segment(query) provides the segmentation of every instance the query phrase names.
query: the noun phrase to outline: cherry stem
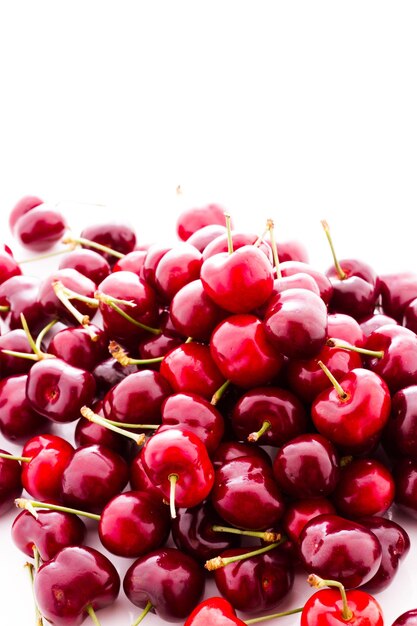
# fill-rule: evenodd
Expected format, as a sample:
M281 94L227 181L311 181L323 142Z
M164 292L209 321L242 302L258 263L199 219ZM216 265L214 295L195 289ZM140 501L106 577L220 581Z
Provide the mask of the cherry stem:
M83 406L80 411L81 415L86 419L91 422L95 423L101 426L126 437L131 438L139 447L145 443L145 435L142 433L139 435L119 427L112 424L107 420L101 416L95 413L87 406Z
M140 322L132 317L120 308L116 302L117 300L100 292L96 292L95 297L102 302L106 304L125 319L136 326L142 329L155 335L160 335L163 331L160 329L151 327ZM130 306L136 306L134 303L126 301L119 301L118 302Z
M43 502L34 500L29 500L25 498L17 498L15 501L15 505L19 508L32 512L31 509L35 510L38 509L45 509L53 511L62 512L76 515L85 517L96 521L100 521L100 515L84 511L50 503Z
M66 289L61 281L54 281L52 285L56 296L68 311L70 312L80 325L87 329L90 324L90 318L88 315L84 315L74 306L70 300L71 297L68 294L68 290Z
M42 616L38 607L34 593L34 573L35 569L32 563L26 562L24 567L28 570L29 575L30 579L32 592L34 601L35 608L36 626L43 626L43 623Z
M342 618L347 621L353 617L353 614L348 605L346 593L344 586L339 581L324 579L314 574L312 574L308 577L307 582L313 587L319 589L325 587L334 587L338 588L341 594L343 607L342 612Z
M109 344L109 351L112 357L120 363L124 367L131 365L144 365L161 362L165 357L158 357L147 359L136 359L129 357L125 349L120 346L115 340L111 340Z
M264 240L265 237L268 232L268 227L266 227L262 234L263 235L260 235L254 243L253 246L255 247L259 247Z
M273 614L260 617L247 620L243 620L247 624L252 624L261 622L269 620L287 616L302 612L304 608L305 607L298 607L300 608L293 609L283 612Z
M212 531L246 536L259 538L264 541L268 543L273 543L281 541L282 537L280 533L271 532L267 531L259 531L243 530L236 528L224 526L216 525L212 525Z
M335 338L330 338L326 341L326 345L330 347L334 347L351 351L366 355L375 357L379 359L384 357L384 351L375 351L353 345Z
M170 483L170 499L169 497L170 510L171 518L174 519L176 518L175 497L176 484L179 478L178 474L171 474L167 477Z
M41 330L36 339L36 345L39 351L40 353L41 351L41 344L44 338L47 334L58 321L56 318L55 320L53 320Z
M94 309L98 309L99 303L97 299L82 295L75 291L67 287L60 281L56 281L61 287L62 285L62 290L69 300L77 300L86 303L90 307Z
M340 384L327 367L323 362L319 360L317 363L329 379L332 384L337 392L339 397L341 400L345 400L348 398L348 394L344 391Z
M0 453L0 458L8 459L17 461L22 462L29 462L33 459L30 457L26 457L8 454L6 453Z
M283 543L283 538L280 541L272 543L259 549L249 552L238 555L227 557L220 557L222 556L215 557L207 561L204 566L208 571L213 571L232 563L236 562L257 556L270 551L274 549Z
M337 273L340 280L344 280L347 276L341 267L336 255L328 224L326 220L320 220L330 246L331 251L333 258L335 268Z
M44 359L44 354L38 347L31 333L29 328L25 317L23 313L21 313L20 316L22 327L24 331L30 346L33 352L36 356L38 360Z
M123 259L126 255L117 251L116 251L111 248L88 239L82 237L78 237L68 236L62 240L62 244L79 244L86 247L92 248L111 255L119 259Z
M137 429L154 430L158 429L161 425L162 424L139 424L127 423L123 423L123 427L126 429ZM114 426L119 427L121 423L116 421L110 420L106 418L102 417L106 422L106 423Z
M95 612L91 604L89 604L86 608L86 610L88 614L93 622L95 626L101 626L100 621L99 621Z
M274 223L272 219L267 219L267 226L269 233L270 240L274 261L277 276L278 280L282 278L277 247L275 236L274 227Z
M40 554L38 549L36 545L34 543L32 550L33 550L34 562L34 566L35 572L37 572L41 564Z
M0 351L5 354L19 358L24 358L28 360L39 361L39 357L34 354L20 352L11 350L3 349Z
M211 399L210 403L215 406L219 402L223 395L226 390L230 384L231 380L226 380L221 386L213 395Z
M339 462L339 466L342 468L347 466L352 462L354 457L351 455L346 455L342 457L341 457Z
M45 254L17 261L18 265L34 262L43 260L55 257L70 252L74 250L76 246L72 245L60 250Z
M224 215L226 222L227 235L228 247L228 253L229 255L233 253L234 249L233 248L233 242L231 228L231 218L230 214L225 213Z
M265 420L262 425L262 426L257 432L253 432L248 435L247 440L250 442L254 442L258 441L260 437L268 431L271 427L271 423L267 420Z
M0 305L0 312L9 312L10 310L10 306L6 305Z
M148 600L146 605L144 609L138 618L132 625L133 626L138 626L150 611L153 607L153 604Z

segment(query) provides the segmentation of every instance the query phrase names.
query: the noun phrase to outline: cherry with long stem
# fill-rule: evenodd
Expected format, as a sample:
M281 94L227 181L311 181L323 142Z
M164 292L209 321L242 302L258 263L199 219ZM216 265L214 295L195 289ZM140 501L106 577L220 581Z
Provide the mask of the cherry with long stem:
M326 346L338 348L351 351L368 356L371 356L380 359L384 357L384 351L377 351L371 350L353 345L341 340L334 338L329 338L326 342Z
M220 556L207 560L204 566L208 571L213 571L226 566L231 563L250 558L263 554L272 550L278 547L284 542L284 538L282 538L278 541L270 544L261 548L246 553L228 557L222 557Z
M213 525L211 528L212 532L227 533L258 538L265 542L270 543L282 543L283 539L280 533L269 531L260 531L242 530L237 528L226 526L217 525Z
M282 278L280 267L279 257L277 247L275 236L274 227L274 223L272 219L267 219L267 228L269 233L270 241L271 246L274 260L274 262L277 278L280 279Z
M139 446L143 445L145 442L145 435L142 433L139 435L132 433L129 431L119 427L112 422L95 413L87 406L83 406L80 411L82 416L89 421L95 423L99 425L131 439Z
M326 220L322 220L321 223L330 246L335 268L338 276L340 280L345 280L347 277L346 273L343 270L337 258L333 242L331 237L330 230L328 224Z

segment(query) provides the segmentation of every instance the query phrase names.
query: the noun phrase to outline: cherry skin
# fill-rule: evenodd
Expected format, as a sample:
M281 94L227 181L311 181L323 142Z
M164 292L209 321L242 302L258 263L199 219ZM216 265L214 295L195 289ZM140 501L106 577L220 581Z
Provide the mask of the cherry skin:
M171 331L163 331L161 334L142 339L138 345L139 359L150 359L163 357L169 353L169 352L183 343L184 338L175 333L174 335ZM153 367L158 368L157 363ZM152 369L152 364L148 366Z
M83 369L90 371L108 355L108 338L106 333L94 325L90 325L90 331L82 327L66 328L55 334L48 347L48 352L63 360L70 365L76 367L81 364ZM90 332L94 333L95 337L92 339Z
M276 387L258 387L245 393L235 405L232 415L232 426L237 439L244 440L261 429L267 421L270 425L266 431L258 438L260 445L281 446L306 430L307 421L305 410L295 395L283 389Z
M214 255L205 260L201 268L201 280L206 294L220 307L232 313L247 313L259 307L269 299L273 288L273 272L272 265L265 256L258 248L249 245L240 248L231 253L226 252Z
M130 440L122 435L102 426L83 417L81 417L77 423L74 433L74 439L77 447L96 444L104 446L125 457L128 452ZM100 401L93 406L93 412L103 417L102 402Z
M382 558L380 568L373 578L364 585L364 589L373 593L380 592L389 585L396 574L401 560L405 558L409 551L410 547L410 539L408 534L400 525L393 521L379 516L372 516L370 517L364 517L359 520L361 524L370 530L377 536L382 548Z
M194 207L184 210L177 219L176 229L178 235L181 240L186 241L197 231L206 226L213 225L224 225L225 221L224 208L217 204L213 203L198 207Z
M311 291L320 297L320 291L316 282L310 275L301 272L285 277L275 278L272 292L270 297L266 303L258 310L261 314L262 318L268 309L270 304L274 301L276 296L284 291L291 289L303 289Z
M42 316L42 307L38 300L38 293L40 282L39 278L28 276L16 275L3 282L0 286L0 305L8 307L10 310L1 314L2 318L7 320L10 329L21 329L21 314L23 314L29 327L32 331L36 331L40 330L43 323Z
M22 274L20 267L13 257L5 251L0 251L0 285L6 281L11 278Z
M229 249L228 236L226 231L224 234L219 236L207 245L203 252L203 257L204 261L211 257L220 253L228 252ZM231 234L233 247L234 252L244 246L252 246L258 241L258 235L251 233L234 231L232 230ZM271 247L267 241L264 240L257 246L270 262L272 265L273 257Z
M62 238L67 227L66 222L62 214L57 211L47 207L47 205L43 204L34 208L23 215L16 221L14 228L14 235L24 247L34 251L41 252L49 249Z
M417 609L413 609L408 611L407 611L401 615L393 622L392 626L417 626Z
M381 297L383 312L401 323L406 306L417 297L417 275L413 272L402 272L398 273L379 275Z
M205 580L202 568L189 556L173 548L160 548L136 560L127 571L123 583L125 593L131 602L143 610L150 601L153 610L163 621L182 621L187 617L200 600L204 590Z
M313 423L319 432L347 452L353 453L362 450L372 443L372 438L379 436L388 419L391 406L390 395L386 383L375 373L361 368L357 368L348 373L344 378L339 381L345 395L342 399L334 388L322 391L313 403L311 412Z
M171 393L170 385L162 375L151 370L142 370L126 377L110 390L103 399L103 415L108 419L120 422L130 423L157 424L161 423L161 408L164 401Z
M142 460L142 448L139 452L133 459L130 465L130 484L132 489L136 491L144 491L153 497L157 501L166 505L166 500L160 489L153 484L145 470Z
M368 338L365 345L367 349L384 352L382 358L372 357L366 357L367 366L373 371L380 375L384 379L392 393L410 385L417 384L417 335L412 331L397 325L389 325L381 327L373 332Z
M365 340L364 332L356 319L349 315L338 313L335 313L328 315L327 324L328 337L342 340L354 346L363 347Z
M309 263L308 253L307 249L300 241L294 240L284 241L278 242L278 250L280 262L281 263L289 261L293 261L305 263Z
M18 461L7 458L0 458L0 515L2 515L12 507L15 499L21 495L22 491L21 471L22 471L20 463ZM1 448L0 453L7 454L11 454Z
M360 325L366 339L370 336L373 331L378 329L388 324L397 324L397 321L393 318L384 314L380 313L375 313L375 314L365 318L360 321Z
M62 258L59 264L59 269L71 268L79 272L97 284L101 282L109 275L111 270L109 264L103 256L94 250L80 248L69 253Z
M239 619L235 614L234 608L232 606L228 601L220 597L210 597L196 606L185 622L184 626L206 626L209 624L212 626L245 626L246 623Z
M283 366L284 358L271 346L262 323L255 315L242 314L228 317L216 327L212 335L210 345L210 351L214 361L224 377L238 386L246 389L264 385L270 382L277 377Z
M255 455L236 458L224 464L216 473L211 498L213 505L220 516L229 524L241 528L251 530L265 530L274 526L281 518L284 512L284 501L274 479L270 465Z
M342 468L338 484L333 494L332 500L339 514L348 518L360 518L369 515L381 515L393 504L395 488L394 480L389 470L380 462L374 459L355 459Z
M116 262L113 268L113 272L125 271L129 271L141 276L145 258L147 254L147 250L137 250L137 249L130 252Z
M34 548L36 548L42 561L49 561L62 549L68 546L81 545L85 539L86 529L84 522L75 515L63 512L49 510L37 509L37 519L27 510L22 511L14 520L11 531L13 542L23 553L32 558L34 554Z
M230 602L235 609L248 613L257 613L272 609L279 605L281 601L289 592L292 587L294 579L294 573L293 568L286 552L279 546L269 552L230 564L218 569L214 573L216 586L224 598ZM224 551L220 556L225 558L246 553L248 548L235 548Z
M333 626L349 624L349 626L383 626L384 624L381 608L376 600L372 596L365 592L360 590L350 590L346 592L348 606L353 616L347 621L343 616L343 606L340 591L335 589L321 589L315 593L309 598L304 606L301 616L300 626Z
M95 367L92 373L96 382L96 393L99 398L103 398L108 391L129 375L138 371L138 365L133 365L123 366L113 358L109 358L104 360Z
M128 468L126 463L120 455L100 445L88 445L76 449L63 472L61 481L62 501L67 506L94 513L100 513L104 507L112 498L123 490L128 480Z
M392 398L392 410L383 435L383 444L390 454L399 457L408 457L417 461L417 385L412 385L396 392Z
M91 225L83 229L79 237L81 237L108 247L117 252L123 254L127 254L135 249L136 241L136 236L134 231L129 225L116 222ZM115 257L105 252L99 252L112 264L116 261ZM89 247L85 243L85 247Z
M212 398L213 394L218 390L225 381L225 378L218 367L209 347L195 342L191 342L179 346L170 351L161 362L160 373L168 382L174 391L178 393L193 393L199 395L208 400Z
M63 472L71 459L75 449L64 439L55 435L42 434L31 438L24 446L22 452L22 456L32 459L22 464L22 483L27 492L36 500L53 501L61 501L61 481Z
M57 626L79 626L87 616L88 608L92 607L95 611L113 604L118 595L120 587L120 581L117 571L108 558L93 548L81 546L71 546L63 549L51 560L43 564L39 569L35 577L34 590L37 603L43 617Z
M177 292L171 302L170 309L170 316L173 325L176 331L185 337L191 337L195 340L200 341L209 341L212 332L219 322L227 316L228 314L215 303L206 293L200 279L189 283Z
M156 289L156 284L155 275L157 267L162 258L173 246L162 244L153 244L148 248L146 256L143 263L142 272L142 277L152 288Z
M19 328L8 332L1 336L0 337L0 373L2 377L27 373L33 365L34 361L24 358L9 355L3 352L3 350L8 350L30 354L32 354L32 349L28 341L26 334L23 329Z
M316 356L324 346L327 335L327 309L322 299L311 291L303 289L288 289L276 296L269 306L264 319L264 327L268 338L276 349L284 355L295 359L303 358L307 359Z
M158 264L155 271L155 281L157 290L162 299L166 302L170 302L176 293L183 287L190 282L199 279L202 262L202 255L195 247L187 243L178 244L163 255Z
M405 458L399 460L394 467L395 493L395 503L410 516L417 520L417 461Z
M27 375L22 375L18 376L11 376L0 381L0 431L5 438L10 441L27 441L27 439L39 433L46 428L47 420L37 412L33 410L26 397L26 389Z
M328 306L332 312L343 313L350 315L357 319L362 318L373 313L379 293L380 285L378 277L372 268L366 263L360 260L354 259L345 259L340 261L341 268L345 275L344 279L339 276L335 267L331 267L326 273L333 287L332 297Z
M176 476L175 493L175 506L186 508L195 506L207 498L212 488L214 480L214 470L205 447L199 438L193 433L177 428L170 428L159 432L152 437L148 439L143 449L142 458L143 466L151 481L160 490L168 501L170 497L170 476Z
M213 465L215 470L222 468L224 464L235 459L246 456L253 456L259 459L271 469L272 465L270 457L264 449L252 444L247 444L236 441L227 441L220 444L212 456Z
M187 242L195 247L202 253L209 243L216 239L222 235L226 234L226 228L224 225L216 224L210 224L203 227L194 232L187 240Z
M336 510L330 501L325 498L309 498L297 500L289 504L285 512L282 522L283 530L290 540L297 544L302 530L309 521L320 515L327 514L335 514Z
M116 496L108 502L101 513L98 532L101 542L108 551L119 556L130 558L136 558L158 548L164 544L168 537L170 530L170 519L168 507L144 491L128 491Z
M162 423L163 427L181 427L193 432L199 437L206 447L209 454L215 451L220 443L224 433L224 421L222 416L212 404L195 394L187 393L172 394L166 398L162 406Z
M213 526L222 526L224 523L222 519L215 511L210 501L205 501L195 507L178 510L177 516L172 522L172 538L177 548L188 554L203 565L208 560L215 557L220 553L227 549L235 546L239 544L239 535L220 532L213 530Z
M307 263L296 261L286 261L280 264L280 270L283 277L287 277L301 272L310 275L316 282L319 288L320 296L325 304L328 305L332 295L333 287L328 277L324 274L315 269Z
M29 195L21 198L15 205L10 213L9 218L9 223L10 229L13 234L15 227L16 223L20 217L24 215L30 211L37 206L42 205L44 201L38 197Z
M45 323L49 320L56 319L62 319L70 324L74 325L75 321L74 317L60 301L57 297L54 291L53 284L59 281L67 288L81 295L93 299L96 288L95 283L75 269L67 268L65 269L57 270L42 280L39 290L38 301L42 307L42 312ZM81 314L87 316L94 315L95 310L83 302L74 300L74 306Z
M53 422L64 423L73 421L79 418L81 406L91 404L95 391L95 380L91 373L73 366L58 358L37 361L29 372L26 384L26 392L27 400L34 410Z
M376 537L371 531L357 523L346 520L336 515L325 514L315 518L305 525L299 537L299 552L302 564L307 572L316 574L324 578L337 580L347 588L353 588L358 587L372 579L377 572L381 563L382 555L381 545Z
M332 444L324 436L312 434L304 434L293 439L281 447L274 461L273 466L274 475L280 488L289 495L296 498L322 497L331 494L334 490L338 482L340 473L338 456Z

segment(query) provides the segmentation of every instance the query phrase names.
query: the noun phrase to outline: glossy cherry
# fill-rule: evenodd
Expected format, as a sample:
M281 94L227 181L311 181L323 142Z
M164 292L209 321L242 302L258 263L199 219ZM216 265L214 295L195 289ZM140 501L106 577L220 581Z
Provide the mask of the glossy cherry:
M259 459L271 469L272 465L271 459L265 450L261 447L251 444L244 443L233 440L229 441L225 441L220 444L212 456L213 465L216 470L220 469L226 463L237 458L247 456L254 456Z
M167 501L159 488L154 485L145 470L142 460L142 455L143 447L133 459L130 465L130 484L132 489L136 491L145 491L157 501L166 504Z
M335 267L330 268L326 273L331 282L333 287L333 292L329 305L330 311L352 315L355 319L360 319L373 313L378 296L380 287L378 278L375 272L368 264L361 260L353 259L343 259L339 262L344 275L342 278Z
M336 511L330 500L322 497L314 498L298 499L294 502L289 503L284 514L282 521L283 530L290 540L297 544L301 532L306 524L311 520L320 515L327 514L335 514Z
M5 438L10 441L25 441L46 428L47 420L33 409L29 403L26 396L26 389L27 375L11 376L0 381L0 431Z
M0 457L0 515L2 515L12 507L15 499L21 495L22 490L21 471L21 464L16 460ZM1 449L0 453L10 455L10 453Z
M66 328L56 333L48 346L48 352L63 360L70 365L78 368L81 364L83 369L91 372L99 362L103 361L108 354L108 338L106 333L95 325L90 325L89 329L81 327ZM94 339L90 334L94 333Z
M390 417L385 427L383 439L384 446L392 455L400 457L408 457L417 461L417 385L412 385L396 392L392 398L392 407Z
M33 365L34 361L30 359L23 358L7 354L2 350L8 350L21 353L32 354L32 349L29 343L28 339L24 330L20 328L8 332L0 336L0 373L2 377L27 373Z
M411 459L403 458L398 461L394 468L395 490L395 501L397 505L409 515L417 520L417 461Z
M352 345L363 347L365 340L364 332L356 319L349 315L341 313L328 314L327 325L328 337L342 340Z
M199 279L201 266L203 261L201 253L193 246L187 243L178 244L164 254L157 265L155 273L155 280L156 288L159 294L166 302L170 302L176 293L183 287L190 282Z
M195 340L200 341L209 341L212 332L219 322L227 316L228 314L216 304L206 293L200 279L189 283L183 287L176 293L171 302L170 309L170 315L174 329L184 337L191 337Z
M389 316L382 313L377 313L365 318L360 321L360 325L365 337L368 338L373 331L378 329L382 326L389 324L397 324L397 321L393 318Z
M184 626L206 626L209 624L212 626L245 626L246 622L242 621L236 616L235 611L231 604L228 601L221 597L210 597L198 604L186 620Z
M112 270L113 272L126 271L130 271L141 277L145 258L147 254L147 250L137 250L137 249L130 252L116 262Z
M161 619L168 621L182 621L187 617L200 600L204 590L205 580L202 568L189 556L173 548L160 548L136 560L127 571L123 583L124 590L129 600L138 607L156 612Z
M34 590L36 600L43 617L57 626L79 626L89 614L112 604L118 596L120 585L120 581L117 571L109 559L93 548L81 546L71 546L63 549L51 560L43 564L39 569L35 577Z
M384 274L379 276L382 307L384 313L401 323L406 306L417 297L417 273L407 271L398 273Z
M3 283L14 276L17 276L22 274L21 268L15 259L9 254L5 251L0 250L0 284Z
M3 282L0 286L0 305L10 309L6 312L0 314L6 320L10 329L21 329L21 314L23 314L28 324L29 328L33 331L40 330L43 323L42 316L42 308L38 298L38 292L40 283L40 279L36 277L20 275L16 275Z
M67 227L65 219L62 214L45 204L42 204L35 207L20 217L16 222L13 229L14 235L23 246L35 251L40 252L47 250L60 240L63 236Z
M417 626L417 609L413 609L408 611L407 611L398 617L392 624L392 626Z
M153 288L156 288L155 274L158 265L163 256L173 247L167 244L153 244L148 248L147 253L145 257L142 269L142 276L147 283Z
M38 500L55 501L60 501L62 492L61 487L62 475L73 455L75 449L64 439L55 435L49 435L43 434L31 438L24 446L22 452L22 456L31 460L22 464L22 483L27 492L34 498Z
M67 268L65 269L57 270L42 280L39 290L38 300L41 305L45 322L52 319L62 319L73 325L76 323L74 316L62 303L58 298L54 290L54 284L60 282L63 286L84 297L93 298L96 288L95 283L75 269ZM95 312L94 308L82 301L73 300L74 307L79 311L82 316L93 316Z
M11 211L9 217L9 223L10 229L13 233L16 223L19 218L27 213L37 206L41 205L44 201L37 196L28 195L21 198L16 204Z
M280 264L280 270L283 277L291 276L300 273L305 273L311 276L316 282L319 288L321 298L326 305L329 303L333 291L333 287L329 279L326 275L312 267L310 264L304 262L294 261L286 261Z
M382 351L382 357L369 357L365 359L368 367L384 379L393 394L400 389L417 383L417 335L412 331L397 325L389 325L381 327L373 332L368 338L365 344L365 348L375 351Z
M110 273L111 269L109 264L104 257L104 256L93 250L80 248L65 255L61 260L59 264L59 269L71 268L79 272L94 282L96 285L103 281Z
M210 224L200 228L196 231L188 238L187 237L187 242L195 247L202 253L208 245L214 240L226 233L226 229L225 225L217 224ZM225 220L224 215L223 217L223 223Z
M259 238L257 234L246 232L241 232L232 230L231 235L233 250L237 250L244 246L252 246L256 243L259 249L272 264L273 260L272 252L270 244L265 240L259 243ZM205 260L220 253L224 253L229 251L229 239L226 231L224 234L219 236L207 245L203 252L203 259Z
M188 240L191 235L202 228L209 225L224 225L225 221L224 208L217 204L212 203L202 206L189 208L183 211L179 216L177 220L176 227L177 233L180 239L184 241Z
M102 445L125 457L128 452L130 442L128 438L105 427L89 420L82 416L77 423L74 433L74 437L77 447L88 445ZM93 412L103 417L102 404L100 400L93 407Z
M124 255L134 250L136 243L136 236L134 231L129 225L117 222L95 224L87 227L82 230L80 237L98 243ZM105 252L101 252L110 263L115 263L115 257ZM82 245L88 248L87 243Z

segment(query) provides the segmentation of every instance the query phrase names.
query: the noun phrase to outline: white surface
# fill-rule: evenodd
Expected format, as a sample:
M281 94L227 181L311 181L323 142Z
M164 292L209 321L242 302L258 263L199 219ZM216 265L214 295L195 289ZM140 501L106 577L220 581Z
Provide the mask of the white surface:
M234 2L82 2L60 3L50 0L3 3L0 9L0 231L7 239L6 215L16 200L26 193L37 194L52 202L60 201L75 231L85 223L115 216L134 222L141 241L159 240L170 234L181 204L218 200L230 209L237 225L261 232L266 216L275 218L278 239L299 238L308 245L313 263L324 269L331 259L318 221L324 217L330 222L339 256L361 256L380 272L417 268L415 234L417 143L416 25L417 8L414 2ZM26 559L12 547L8 534L13 512L0 519L0 621L15 626L34 623L28 583L22 565ZM394 584L379 597L389 625L398 614L417 605L417 539L416 522L405 523L412 537L412 550ZM138 612L121 600L113 609L99 614L103 626L130 624ZM294 606L310 593L301 579L286 606ZM73 204L80 201L106 204L104 209ZM179 183L186 193L179 201L174 194ZM299 623L295 617L279 621L284 626ZM160 624L156 616L147 616L147 624Z

